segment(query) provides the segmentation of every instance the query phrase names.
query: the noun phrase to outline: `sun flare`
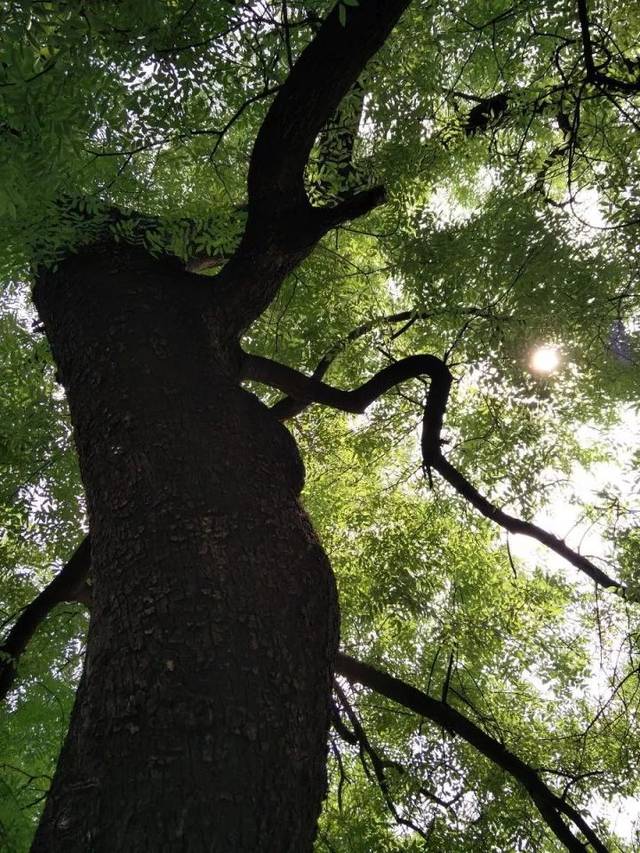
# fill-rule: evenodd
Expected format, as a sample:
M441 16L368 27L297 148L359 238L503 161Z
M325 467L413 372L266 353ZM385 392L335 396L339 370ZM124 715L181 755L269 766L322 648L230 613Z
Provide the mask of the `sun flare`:
M536 373L545 374L549 374L555 371L559 365L560 361L559 353L557 347L545 345L539 347L534 350L530 358L529 365L531 370Z

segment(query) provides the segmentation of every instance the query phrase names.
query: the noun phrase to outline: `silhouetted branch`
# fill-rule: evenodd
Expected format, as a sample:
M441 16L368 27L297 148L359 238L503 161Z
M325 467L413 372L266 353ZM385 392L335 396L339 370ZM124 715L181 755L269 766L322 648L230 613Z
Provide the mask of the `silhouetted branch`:
M0 648L0 701L5 698L14 681L19 659L40 624L57 604L66 601L79 601L89 605L89 591L85 582L90 566L90 540L87 536L77 548L69 560L55 577L20 614Z
M360 755L363 768L367 771L365 756L370 759L377 783L387 807L397 824L407 827L421 836L424 840L428 842L428 834L418 825L413 821L401 815L390 794L385 771L385 763L371 743L358 717L337 680L334 684L334 689L350 721L360 751Z
M407 357L383 369L362 385L350 391L340 390L291 368L261 356L244 354L242 368L242 376L277 388L302 403L317 402L349 413L361 413L375 400L398 383L427 374L431 381L424 410L422 440L423 467L428 474L432 469L436 471L483 515L512 533L520 533L536 540L561 556L600 585L624 595L628 594L625 585L609 576L588 559L572 549L562 540L536 525L506 513L488 500L452 465L446 460L441 451L441 432L452 379L449 369L443 361L435 356L426 354Z
M501 510L480 494L476 488L440 454L437 458L432 458L428 464L435 470L482 514L511 533L521 534L536 540L565 559L600 585L626 595L626 586L610 577L587 558L572 549L562 540L534 524L511 515Z
M257 135L250 161L248 179L248 216L246 228L237 251L218 277L216 291L223 303L230 334L240 333L263 312L275 295L285 277L311 251L324 232L348 219L363 215L384 200L382 188L357 193L333 208L313 208L307 197L304 184L304 172L315 139L360 75L367 62L383 44L410 0L368 0L348 9L345 22L340 21L339 4L331 11L313 39L299 57L271 105Z
M346 347L378 326L391 325L398 323L411 323L419 319L423 319L430 316L429 312L418 312L409 310L373 318L360 324L350 331L346 336L331 347L320 360L313 372L311 379L322 380L334 360ZM293 417L302 412L309 405L289 396L283 398L274 404L271 408L272 413L280 420L285 420Z
M603 88L613 89L628 93L640 93L640 77L632 81L623 80L612 76L600 70L602 66L596 66L594 58L587 4L586 0L577 0L578 12L586 71L588 81ZM610 63L606 62L605 67Z
M597 853L607 853L607 849L577 810L550 790L534 769L450 705L444 702L436 700L405 682L340 652L337 657L335 672L351 682L360 684L374 691L441 726L449 732L462 738L487 758L507 772L527 790L542 817L556 837L573 853L585 853L588 846L575 837L560 816L562 814L569 818L584 835Z

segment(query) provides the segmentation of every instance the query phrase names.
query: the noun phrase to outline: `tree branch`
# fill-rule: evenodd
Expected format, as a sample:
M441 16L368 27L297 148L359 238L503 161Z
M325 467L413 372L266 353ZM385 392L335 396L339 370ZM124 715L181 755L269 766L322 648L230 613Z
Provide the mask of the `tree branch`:
M586 0L577 0L578 14L581 32L586 71L587 71L587 79L591 82L595 82L596 78L596 71L594 62L592 45L591 41Z
M231 335L240 333L261 314L273 298L285 276L305 257L326 231L349 218L362 215L383 201L384 196L379 188L358 193L334 208L313 208L307 199L304 183L304 171L315 139L361 73L367 62L383 44L410 0L363 0L356 6L349 6L344 24L340 22L339 4L333 8L311 42L299 57L271 105L256 138L250 161L248 179L248 216L246 228L237 251L218 277L218 291Z
M250 219L270 217L279 209L303 208L307 205L303 179L305 167L315 139L359 76L367 62L381 47L402 13L409 4L409 0L364 0L357 6L349 7L345 24L340 23L337 4L320 28L316 36L300 56L270 108L257 136L250 162L248 184Z
M337 680L334 683L334 689L348 717L353 729L360 752L361 761L366 773L367 769L365 756L369 757L377 783L387 807L397 824L407 827L421 836L423 840L428 841L428 834L415 823L401 814L395 804L390 793L385 771L385 763L372 745L358 717Z
M350 331L347 335L332 346L319 361L310 378L321 381L335 359L347 346L378 326L387 325L404 322L410 322L430 316L429 312L420 312L408 310L373 318L360 324ZM300 414L309 404L287 396L276 402L271 408L272 413L280 420L286 420Z
M446 460L441 451L441 432L452 379L449 369L442 360L432 355L418 355L408 357L383 369L358 388L348 391L337 389L284 365L261 356L244 354L241 370L243 378L252 379L277 388L302 403L318 402L349 413L362 413L373 401L400 382L427 374L431 380L424 411L421 447L425 471L435 470L483 515L512 533L520 533L536 540L562 557L603 587L627 596L627 586L609 576L589 560L569 547L565 542L534 524L505 513L487 499L453 466Z
M615 580L609 576L588 559L572 549L562 540L534 524L523 520L504 512L489 501L456 469L440 454L430 460L428 464L439 473L455 490L469 501L479 512L511 533L524 535L536 540L565 559L601 586L626 595L627 589L624 584Z
M240 372L243 378L250 379L270 385L305 403L318 402L346 412L362 414L369 405L394 386L408 379L428 375L431 379L424 416L423 446L431 453L439 452L442 423L452 379L451 373L445 363L435 356L427 354L410 356L384 368L358 388L348 391L335 388L321 381L308 377L292 368L264 357L244 353Z
M575 837L559 815L564 814L572 820L598 853L607 853L607 849L595 833L577 811L549 789L534 769L450 705L436 700L405 682L343 653L338 653L335 672L351 682L360 684L382 695L419 715L428 719L463 739L491 761L507 772L526 789L550 829L568 850L584 853L588 846Z
M437 316L437 312L413 310L406 310L391 314L375 317L361 323L326 351L316 366L310 378L317 380L323 379L333 362L347 346L379 326L403 323L402 327L392 335L392 339L399 337L418 320L422 320ZM300 414L310 404L287 396L276 402L271 408L272 413L280 420L286 420ZM488 319L492 316L486 309L474 307L466 307L457 309L457 313L474 317L484 317ZM499 319L499 315L495 315L495 319Z
M15 679L18 661L38 627L56 605L65 601L79 601L88 604L88 591L85 582L90 566L90 540L87 536L77 548L69 560L55 577L20 614L0 648L0 702L5 698Z
M582 43L588 82L592 83L606 89L612 89L629 93L640 93L640 79L629 81L613 77L603 72L595 64L593 52L593 44L591 38L587 4L586 0L577 0L578 14L580 26ZM608 67L608 60L603 67Z

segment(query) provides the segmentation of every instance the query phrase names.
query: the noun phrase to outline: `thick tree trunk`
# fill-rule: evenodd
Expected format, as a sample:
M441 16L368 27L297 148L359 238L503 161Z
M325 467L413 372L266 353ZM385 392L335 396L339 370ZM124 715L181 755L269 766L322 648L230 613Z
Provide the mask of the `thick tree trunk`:
M55 779L32 850L37 851L190 851L310 851L325 787L325 761L331 676L338 635L337 599L331 568L297 500L305 474L293 439L256 398L239 387L237 345L227 339L216 314L215 282L186 273L170 261L154 259L141 250L106 243L65 260L55 273L42 274L34 294L69 400L89 509L94 597L84 673Z

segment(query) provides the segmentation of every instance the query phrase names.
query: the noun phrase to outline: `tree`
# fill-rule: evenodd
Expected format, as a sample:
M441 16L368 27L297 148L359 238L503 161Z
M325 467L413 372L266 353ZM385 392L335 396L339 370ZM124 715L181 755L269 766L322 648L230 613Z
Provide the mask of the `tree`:
M636 794L637 542L629 493L603 490L584 511L616 540L612 568L532 521L552 477L608 458L604 448L586 446L578 425L613 423L636 392L637 235L638 13L593 5L449 3L434 9L421 2L191 3L174 0L98 4L72 3L15 3L2 17L3 262L7 424L4 552L7 623L0 683L9 694L5 768L12 802L3 816L8 844L24 849L33 826L19 812L50 771L57 728L43 689L66 705L78 680L77 697L32 850L310 850L316 840L328 849L608 849L615 836L596 810L597 798ZM498 531L528 535L556 554L577 576L519 566ZM556 343L566 367L543 382L524 368L532 343ZM85 516L66 418L67 400L86 500L90 540L78 535ZM309 472L305 503L321 533L319 540L298 500L305 478L300 452L282 421L290 421ZM41 328L25 330L24 284L30 278ZM575 229L589 205L607 214L599 232ZM334 764L320 835L316 825L325 793L329 723ZM62 601L77 601L46 638L44 618ZM326 548L339 568L343 652L338 652L338 600ZM378 789L362 800L357 778L368 773ZM372 410L367 430L359 435L348 418ZM80 647L87 605L91 612L85 649ZM58 660L51 688L43 673ZM21 749L8 738L22 726ZM311 376L287 365L315 365Z

